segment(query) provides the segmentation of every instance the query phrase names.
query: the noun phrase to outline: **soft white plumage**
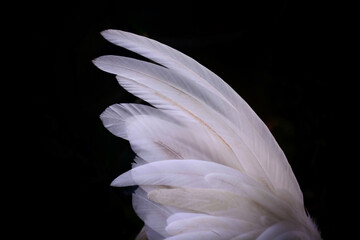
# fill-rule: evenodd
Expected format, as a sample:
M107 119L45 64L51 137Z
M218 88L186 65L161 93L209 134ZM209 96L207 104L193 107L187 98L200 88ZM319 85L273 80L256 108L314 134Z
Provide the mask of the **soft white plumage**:
M148 102L154 107L137 104L115 104L106 109L101 117L106 128L115 135L128 140L137 156L132 169L114 180L112 185L118 187L136 185L140 186L133 195L133 208L146 225L137 238L154 240L161 239L174 240L197 239L239 240L246 239L321 239L317 228L305 211L302 192L283 152L266 126L241 97L219 77L189 57L159 42L134 34L116 30L107 30L101 33L110 42L135 52L161 65L119 56L103 56L94 60L95 65L105 71L115 74L118 81L126 90Z

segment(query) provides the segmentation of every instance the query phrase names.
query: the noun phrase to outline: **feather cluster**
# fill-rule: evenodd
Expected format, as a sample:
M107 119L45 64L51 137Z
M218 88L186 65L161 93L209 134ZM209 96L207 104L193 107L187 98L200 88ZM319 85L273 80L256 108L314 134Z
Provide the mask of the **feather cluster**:
M115 135L128 140L136 155L132 169L121 175L112 182L112 186L122 187L135 185L139 186L133 195L133 206L136 213L144 222L145 226L139 234L138 239L156 240L160 239L173 240L201 239L214 240L277 239L321 239L317 228L304 209L303 196L297 181L283 152L266 126L250 107L234 90L215 74L191 58L170 47L148 38L119 30L106 30L101 33L110 42L146 57L156 63L118 56L103 56L94 60L94 64L102 70L116 75L116 79L123 88L152 105L130 104L115 104L106 109L101 116L104 126Z

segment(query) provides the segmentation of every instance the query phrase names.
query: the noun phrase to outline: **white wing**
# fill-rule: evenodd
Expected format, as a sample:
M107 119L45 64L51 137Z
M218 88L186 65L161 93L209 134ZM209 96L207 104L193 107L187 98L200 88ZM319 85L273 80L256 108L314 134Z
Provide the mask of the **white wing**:
M302 195L300 188L284 154L266 126L241 97L216 75L189 57L167 46L150 39L118 30L107 30L102 33L105 38L118 45L140 54L162 65L137 60L118 56L104 56L94 60L95 65L105 71L116 74L118 81L125 89L148 102L156 108L134 104L112 105L101 116L105 126L114 134L128 140L141 162L128 172L113 181L113 186L139 185L140 189L134 194L134 209L145 222L145 230L149 239L255 239L284 239L313 239L320 238L316 228L304 211Z

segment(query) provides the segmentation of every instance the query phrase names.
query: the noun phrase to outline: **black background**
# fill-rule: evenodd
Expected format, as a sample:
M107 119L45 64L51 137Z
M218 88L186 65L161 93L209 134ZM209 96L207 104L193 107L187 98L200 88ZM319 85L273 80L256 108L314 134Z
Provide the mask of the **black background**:
M325 239L331 239L333 231L331 217L333 207L328 200L330 195L331 170L334 163L330 145L334 128L332 123L332 91L331 82L327 77L332 70L328 65L333 53L330 46L328 31L333 21L332 15L327 13L326 6L314 1L266 1L216 2L202 5L169 1L163 4L152 2L129 2L104 0L80 2L53 1L49 3L31 3L22 24L27 26L25 38L31 40L30 53L24 56L36 77L31 78L31 106L35 107L27 117L35 121L31 127L36 158L27 164L35 170L31 175L31 193L21 195L20 202L24 203L32 212L23 214L26 220L34 223L29 230L39 236L50 238L57 236L69 237L75 236L83 238L97 235L104 239L132 239L143 225L133 211L131 205L131 189L119 189L108 186L113 179L130 168L133 154L127 142L112 135L102 126L99 116L104 109L113 103L137 101L135 97L123 90L112 75L100 71L91 63L92 59L105 54L137 56L107 42L100 35L100 31L111 28L124 30L150 37L173 47L194 58L224 79L242 96L269 127L285 153L303 190L306 208L317 223ZM20 37L20 45L27 45Z

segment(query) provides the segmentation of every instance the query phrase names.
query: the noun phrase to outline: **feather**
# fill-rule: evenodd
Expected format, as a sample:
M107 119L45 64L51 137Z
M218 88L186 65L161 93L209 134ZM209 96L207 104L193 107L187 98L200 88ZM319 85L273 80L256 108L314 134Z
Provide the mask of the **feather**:
M139 186L133 197L133 204L135 211L146 224L138 238L144 237L144 230L149 240L158 239L182 240L187 239L320 239L320 235L315 225L305 211L301 190L286 158L283 152L266 126L241 97L219 77L191 58L170 47L153 40L130 33L116 30L107 30L101 33L109 41L146 57L156 63L147 62L119 56L102 56L93 61L96 66L105 71L116 75L119 84L131 93L150 103L154 107L137 104L115 104L106 109L100 116L105 127L115 135L128 140L137 156L132 169L121 175L112 182L112 186L118 187L135 185Z
M166 230L170 235L177 235L185 233L203 231L211 232L212 231L217 233L223 239L228 239L233 237L237 235L239 231L247 231L255 226L247 222L232 218L224 217L217 217L209 215L204 215L196 214L198 215L190 218L182 219L168 223Z
M228 150L227 146L223 142L200 126L193 123L180 123L176 121L168 114L153 108L136 104L123 104L121 105L113 105L106 110L101 116L105 126L114 134L129 140L136 153L146 161L182 158L191 158L202 159L220 163L229 166L233 168L243 170L241 163L237 159L233 152Z
M217 240L222 240L221 236L219 236L216 232L210 231L198 231L196 232L192 232L180 234L167 238L165 239L168 240L190 240L198 239Z
M270 212L277 210L272 214L279 218L287 218L291 217L289 214L297 215L299 213L292 211L292 207L286 202L273 197L271 193L264 191L263 187L253 180L239 171L233 169L213 162L194 160L165 160L143 165L133 169L121 175L112 182L112 186L122 187L136 185L149 185L153 186L162 185L172 187L192 188L201 189L211 189L224 190L228 192L233 193L241 197L245 197L252 200L252 205L260 206Z
M212 176L216 174L221 174L228 177L233 176L236 180L241 180L241 184L245 187L245 184L255 187L257 183L237 170L223 165L208 161L194 160L189 159L183 160L168 160L164 161L159 161L137 167L121 175L112 182L112 185L119 187L137 185L159 185L176 186L178 187L185 186L208 188L216 188L217 184L212 180ZM178 177L183 176L183 181L179 182L179 178L171 178L176 175ZM219 189L223 188L225 184L220 184Z
M302 197L301 192L295 178L287 161L278 161L278 164L271 164L268 160L280 157L286 158L268 130L258 133L261 137L254 138L257 132L247 133L247 130L252 128L252 122L247 123L244 120L244 114L239 111L234 111L234 108L221 99L215 96L205 88L201 88L197 81L193 81L170 70L154 64L126 58L111 56L104 56L94 60L94 63L102 69L118 75L117 79L122 86L130 92L161 109L171 111L171 115L175 115L189 119L190 122L196 122L216 136L221 141L235 154L248 174L262 182L275 192L279 189L287 191L290 195L294 196L292 200L300 199L302 202ZM269 149L263 147L270 145L275 142L276 146ZM277 153L272 149L278 149L281 153ZM287 181L283 181L283 175L286 176ZM256 144L252 149L249 144ZM273 186L277 184L278 180L281 186ZM264 171L264 163L265 165L267 171ZM273 156L274 153L280 156ZM248 136L252 136L251 140Z
M275 189L284 189L294 195L294 199L302 199L302 194L285 156L275 140L266 126L241 97L220 78L194 60L176 50L150 39L126 32L115 30L107 30L102 32L103 36L111 42L118 45L140 54L156 62L165 66L181 75L183 80L190 79L190 83L197 83L203 87L202 92L206 90L216 94L211 94L212 98L216 96L229 104L221 103L219 108L223 108L229 105L231 110L227 111L226 116L233 116L233 120L235 124L240 130L240 137L245 140L245 144L248 145L252 153L256 156L261 168L266 168L265 175L269 185L275 185ZM273 164L274 159L276 159L277 165ZM256 164L252 159L251 163Z
M133 205L134 209L137 214L144 222L147 229L151 229L150 231L155 232L152 234L157 236L152 238L148 237L150 239L162 239L165 237L169 236L165 230L166 224L166 219L171 215L171 211L170 211L165 207L151 201L147 197L147 192L140 188L135 191L133 195Z

